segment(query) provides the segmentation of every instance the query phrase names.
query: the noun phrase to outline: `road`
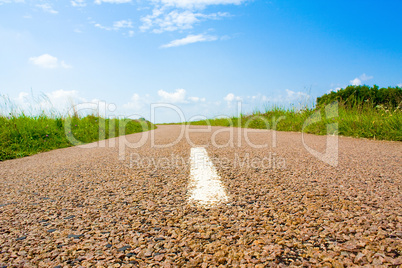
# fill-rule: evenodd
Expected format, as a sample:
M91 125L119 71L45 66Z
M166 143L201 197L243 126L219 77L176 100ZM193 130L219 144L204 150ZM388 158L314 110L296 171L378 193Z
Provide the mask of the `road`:
M155 130L91 144L87 148L71 147L19 159L0 162L0 267L72 267L76 266L125 267L247 267L323 266L333 267L373 265L397 267L402 264L402 160L402 143L341 137L334 143L336 137L330 137L328 144L326 136L304 135L297 133L262 130L246 133L244 129L215 127L191 126L190 132L181 126L161 125ZM227 197L210 203L203 203L190 198L195 185L192 181L191 153L193 148L204 147L217 176L215 181L221 186Z

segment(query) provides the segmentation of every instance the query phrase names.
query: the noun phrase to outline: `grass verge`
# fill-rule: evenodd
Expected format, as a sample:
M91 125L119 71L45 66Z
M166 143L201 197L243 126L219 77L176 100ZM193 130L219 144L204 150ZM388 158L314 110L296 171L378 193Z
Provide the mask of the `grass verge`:
M34 116L27 116L21 113L20 115L0 116L0 161L32 155L41 152L49 151L55 149L68 147L78 144L72 144L69 140L69 136L74 138L81 144L87 143L119 136L120 135L131 134L156 128L153 124L145 120L115 119L104 119L100 117L91 115L83 117L70 117L66 118L58 117L53 118L46 115Z
M274 129L280 131L290 131L301 132L324 135L328 133L327 126L333 126L329 134L335 134L360 138L365 138L383 140L402 141L402 111L398 108L389 110L380 105L374 108L369 105L362 105L351 107L342 103L337 103L337 115L328 118L325 112L325 107L312 109L307 108L299 111L278 107L274 107L261 112L255 112L250 115L243 115L239 118L235 117L229 118L221 118L189 122L189 124L196 125L226 126L243 127L259 129ZM312 122L306 126L306 122Z

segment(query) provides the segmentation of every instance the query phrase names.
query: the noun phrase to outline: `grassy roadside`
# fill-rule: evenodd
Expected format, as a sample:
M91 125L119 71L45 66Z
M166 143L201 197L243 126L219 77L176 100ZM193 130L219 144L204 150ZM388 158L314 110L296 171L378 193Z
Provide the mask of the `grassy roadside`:
M156 127L149 122L144 120L116 119L104 119L100 117L91 115L83 117L70 117L66 118L58 117L50 117L46 115L34 116L28 116L21 114L19 115L12 115L8 117L0 116L0 161L32 155L41 152L49 151L54 149L63 148L75 145L70 142L69 137L73 137L81 143L88 143L121 135L130 134L145 131Z
M250 115L242 115L240 119L235 117L229 118L222 118L189 122L189 124L196 125L226 126L245 127L259 129L274 129L280 131L289 131L302 132L323 135L327 135L327 125L333 128L329 133L360 138L365 138L383 140L402 141L402 112L399 108L387 109L380 105L373 108L371 105L360 105L351 107L342 102L337 104L337 115L327 118L325 111L325 107L312 109L307 108L299 111L276 107L260 112L255 112ZM303 129L304 124L309 121L312 122ZM333 127L337 126L337 131Z

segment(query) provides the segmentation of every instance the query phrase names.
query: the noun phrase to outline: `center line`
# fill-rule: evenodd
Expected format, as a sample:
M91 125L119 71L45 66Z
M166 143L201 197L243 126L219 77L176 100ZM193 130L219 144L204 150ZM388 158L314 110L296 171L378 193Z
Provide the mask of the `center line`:
M190 163L191 161L190 180L190 191L190 201L195 201L204 206L208 206L213 205L217 203L224 202L228 202L228 197L222 184L220 176L217 174L216 169L208 156L207 151L202 147L198 147L194 148L191 148Z

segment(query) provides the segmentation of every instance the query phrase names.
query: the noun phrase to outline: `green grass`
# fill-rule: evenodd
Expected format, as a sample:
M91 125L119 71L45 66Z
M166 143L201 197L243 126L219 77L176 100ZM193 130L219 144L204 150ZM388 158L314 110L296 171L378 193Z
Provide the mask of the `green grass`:
M188 124L197 125L227 126L255 128L256 129L274 129L280 131L289 131L302 132L323 135L328 134L327 126L332 127L329 134L335 134L360 138L364 138L384 140L402 141L402 111L398 108L389 110L381 106L373 108L369 105L358 105L354 107L350 107L341 103L335 106L338 108L337 116L330 118L326 118L325 107L321 109L317 108L306 108L299 111L278 107L268 108L263 112L256 111L249 115L243 115L239 118L234 117L230 118L222 118L190 122ZM303 129L304 124L313 118L316 118L315 122L307 126ZM337 130L333 129L337 124Z
M400 101L402 94L401 88L390 88L384 89L348 86L345 90L340 90L336 93L326 94L316 100L321 103L317 108L309 108L306 104L304 109L298 110L293 108L275 107L266 108L265 111L255 111L249 115L241 115L240 117L222 118L189 122L189 124L196 125L227 126L261 129L274 129L280 131L290 131L303 132L321 135L332 134L362 138L385 140L402 141L402 114ZM104 119L98 116L90 115L80 118L75 111L75 116L63 117L59 115L48 116L46 112L40 108L41 115L37 116L27 115L16 107L9 98L3 96L0 106L3 112L10 115L6 117L0 114L0 161L32 155L38 153L96 141L122 135L135 133L155 128L153 124L145 120L115 119ZM327 118L326 109L328 102L333 99L338 100L335 115ZM33 106L46 100L44 96L34 99ZM357 97L370 95L371 99ZM389 108L383 107L384 103L389 103ZM39 114L38 111L32 110L31 114Z
M7 117L0 115L0 161L28 156L38 153L80 144L88 143L121 135L130 134L145 131L156 127L149 122L144 120L116 119L104 119L97 116L90 115L83 117L69 117L65 118L59 117L51 117L44 114L37 116L28 116L22 113L18 115L11 115ZM79 143L71 143L69 137L74 137Z

